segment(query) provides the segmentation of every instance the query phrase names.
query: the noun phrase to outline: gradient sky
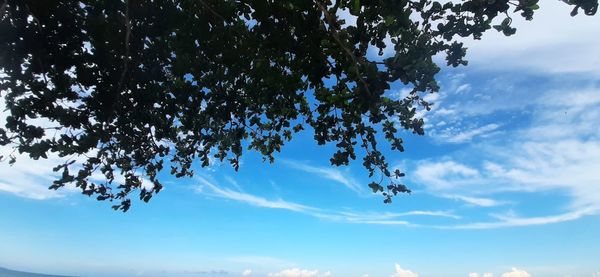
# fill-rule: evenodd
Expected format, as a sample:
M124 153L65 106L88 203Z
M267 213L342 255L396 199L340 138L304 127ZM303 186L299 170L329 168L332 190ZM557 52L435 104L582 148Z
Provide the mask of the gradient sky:
M514 21L519 30L513 38L490 32L480 42L468 42L470 66L457 69L444 69L440 75L441 93L427 96L435 104L432 111L424 114L427 134L422 137L405 134L405 153L387 152L389 160L408 175L403 180L415 193L395 198L392 205L383 205L382 198L369 192L367 174L359 161L343 168L331 168L328 161L334 147L317 147L309 132L301 133L277 155L275 164L264 163L256 153L247 153L238 173L226 165L213 164L190 179L176 179L165 176L167 187L148 204L136 202L128 213L113 212L108 204L89 199L72 190L50 191L45 189L55 176L51 169L57 162L56 158L33 162L21 157L15 166L0 163L0 266L27 271L88 276L294 276L446 277L600 276L600 70L600 17L569 17L569 8L557 1L544 1L533 22ZM402 98L405 89L394 85L389 94Z

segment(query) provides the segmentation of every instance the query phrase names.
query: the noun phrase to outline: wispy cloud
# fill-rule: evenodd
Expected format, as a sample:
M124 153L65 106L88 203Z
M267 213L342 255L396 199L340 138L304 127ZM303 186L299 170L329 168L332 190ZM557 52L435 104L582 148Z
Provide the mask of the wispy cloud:
M281 199L274 200L270 200L250 194L232 190L227 188L221 188L202 177L196 177L202 186L196 187L196 191L201 193L204 192L204 187L208 188L211 194L218 197L242 202L254 206L268 208L283 209L298 212L316 212L318 209L296 203L285 201Z
M471 141L475 137L484 137L488 136L498 129L500 125L493 123L467 130L462 130L455 133L447 132L440 134L440 137L447 142L454 143L463 143Z
M480 176L480 174L477 169L452 160L448 160L439 162L431 161L423 161L418 164L414 172L414 175L418 183L425 186L430 190L441 191L469 185L477 183Z
M480 138L487 138L502 133L501 129L502 125L494 122L486 124L472 118L468 121L466 117L475 116L479 114L473 110L473 106L480 106L482 102L492 102L487 95L479 92L470 92L474 89L470 83L466 82L464 74L449 74L444 80L441 92L424 96L424 99L431 104L429 111L421 107L415 107L417 110L417 117L422 118L425 122L426 135L432 138L438 143L462 144L474 141Z
M470 205L472 205L482 207L492 207L502 205L507 203L503 201L494 200L496 199L468 196L453 194L447 195L441 194L443 195L436 195L446 198L458 200L462 201Z
M346 223L388 225L397 225L418 226L400 218L424 216L460 219L460 216L456 215L450 211L434 211L418 210L394 213L392 212L358 212L328 209L310 206L288 201L282 199L270 200L266 198L243 192L221 187L203 177L196 177L201 184L195 188L196 192L207 195L235 201L258 207L276 209L283 209L308 215L320 219L335 221Z
M534 194L540 192L561 192L554 197L567 200L566 204L555 205L547 215L525 216L519 217L490 215L490 221L470 223L450 227L477 229L548 224L575 220L581 217L600 213L600 174L597 169L600 162L600 128L594 125L600 120L600 88L588 88L580 90L566 89L538 92L535 99L507 109L517 113L526 106L530 111L528 124L506 129L507 137L491 139L466 146L461 150L439 158L416 162L412 181L425 187L431 194L451 199L459 200L478 207L493 207L509 203L517 209L523 204L518 201L501 201L495 200L497 194L504 192ZM502 94L498 91L490 93Z
M339 212L339 215L344 216L348 221L353 222L359 222L379 221L377 222L390 221L399 218L411 216L424 216L443 217L456 219L460 219L461 217L451 212L447 211L417 211L412 211L400 213L393 213L389 212L379 213L363 213L343 212Z
M556 215L535 217L528 217L500 216L492 214L492 217L496 217L496 221L471 223L459 225L436 226L436 228L445 229L490 229L525 226L551 224L575 220L587 215L593 215L598 213L599 209L590 207L588 208L582 209L566 213Z
M349 173L345 173L331 166L325 167L319 167L310 165L304 162L286 159L284 159L280 162L292 168L300 170L308 173L315 174L316 176L331 180L339 183L343 185L349 189L357 193L361 194L365 193L364 189L351 177Z
M451 227L473 229L482 229L519 226L548 224L574 220L589 215L598 214L600 210L600 175L597 170L597 166L600 162L600 142L569 140L552 143L548 142L530 142L519 145L515 144L509 145L510 149L502 148L498 149L494 148L488 149L485 155L499 159L495 163L489 162L484 162L477 168L464 165L454 161L428 162L420 164L415 175L417 182L422 182L433 195L460 200L473 205L485 207L498 206L507 202L473 196L468 193L475 193L492 195L502 191L533 193L542 191L561 190L568 192L562 194L570 201L567 206L554 208L567 209L566 213L545 216L529 217L491 216L494 220L490 222L474 223Z

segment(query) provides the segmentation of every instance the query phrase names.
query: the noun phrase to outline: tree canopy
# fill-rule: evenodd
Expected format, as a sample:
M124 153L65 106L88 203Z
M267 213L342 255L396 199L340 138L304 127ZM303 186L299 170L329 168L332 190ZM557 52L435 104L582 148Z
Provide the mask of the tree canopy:
M530 21L538 7L538 0L475 0L453 1L409 0L174 0L65 1L3 0L0 9L0 88L5 107L6 125L0 127L0 144L36 159L57 155L65 160L53 169L63 175L49 187L55 190L72 183L86 195L113 202L113 208L127 211L131 206L130 194L136 193L146 202L163 187L158 174L166 170L177 177L192 176L196 166L208 166L212 158L227 161L236 169L245 150L258 151L267 161L274 162L274 156L295 134L304 130L312 132L317 145L334 144L337 149L329 161L335 166L346 165L359 156L370 177L377 179L368 186L390 203L393 195L411 191L397 180L403 173L390 167L381 150L381 140L394 150L403 151L402 130L423 134L424 121L416 116L417 108L430 108L422 96L440 90L435 78L440 69L434 57L444 57L448 66L466 65L466 50L460 38L480 39L487 30L503 32L507 36L515 34L511 17L521 16ZM598 0L563 0L573 14L595 15L598 5ZM400 83L411 90L407 97L399 99L390 96L389 90L392 83ZM370 49L379 49L379 57L368 54ZM384 49L393 49L392 54L381 58ZM15 155L0 158L15 162Z

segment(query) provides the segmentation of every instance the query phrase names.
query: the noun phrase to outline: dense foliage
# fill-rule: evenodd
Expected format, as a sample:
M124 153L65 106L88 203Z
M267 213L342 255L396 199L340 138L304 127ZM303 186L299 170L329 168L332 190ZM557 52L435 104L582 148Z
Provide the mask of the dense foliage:
M405 0L172 0L68 1L4 0L0 12L0 87L5 106L6 125L0 127L0 144L37 159L55 155L65 158L55 169L63 175L51 185L52 190L74 183L84 194L117 203L112 207L126 211L131 206L129 194L138 191L140 199L147 201L163 187L157 174L165 169L177 177L192 176L195 161L206 167L212 158L230 162L237 170L243 150L257 150L269 161L294 134L305 129L314 133L314 140L320 145L332 143L338 148L329 161L336 166L345 165L359 155L370 176L380 181L368 184L373 191L382 193L387 204L395 194L410 191L396 180L404 174L390 169L378 143L384 137L394 150L403 151L401 129L423 134L423 121L415 116L417 108L427 109L429 104L423 100L423 94L436 92L439 88L434 78L440 69L433 58L442 55L450 66L466 65L466 50L459 37L481 38L484 32L495 29L507 35L515 33L510 16L521 16L531 20L539 0L477 0L455 1ZM568 0L573 15L580 11L593 16L598 6L598 0ZM401 83L413 90L404 99L397 99L389 95L390 83ZM378 49L381 54L385 47L393 47L393 54L382 59L367 54L369 49ZM343 18L357 20L350 25ZM13 155L2 158L15 162Z

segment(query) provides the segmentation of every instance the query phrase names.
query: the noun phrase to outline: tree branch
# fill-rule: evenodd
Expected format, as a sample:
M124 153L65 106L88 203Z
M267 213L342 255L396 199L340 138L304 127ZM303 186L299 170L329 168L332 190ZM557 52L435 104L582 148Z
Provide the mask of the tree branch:
M340 38L338 32L336 28L337 25L325 6L319 1L315 1L321 11L323 12L326 19L329 25L329 31L337 43L344 51L354 64L353 68L360 82L365 88L369 94L371 94L368 85L364 79L363 79L359 69L359 67L362 63L359 61L353 53L344 43Z
M1 7L0 5L0 16L1 18L4 14L8 3L8 0L4 0L4 2L3 2Z

